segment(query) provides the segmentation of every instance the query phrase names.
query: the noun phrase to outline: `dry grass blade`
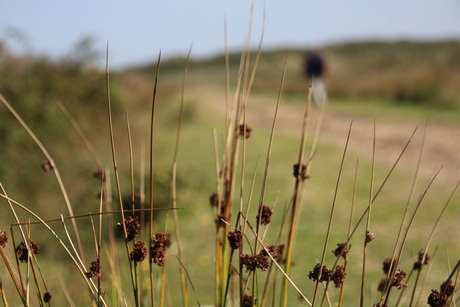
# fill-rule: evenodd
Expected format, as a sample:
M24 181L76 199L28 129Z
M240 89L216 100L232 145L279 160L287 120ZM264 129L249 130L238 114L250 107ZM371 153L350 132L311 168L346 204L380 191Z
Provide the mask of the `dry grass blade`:
M115 147L115 140L113 128L112 110L110 90L109 58L108 55L108 43L107 41L106 54L106 84L107 106L110 136L111 147L111 151L113 163L115 179L116 183L118 200L122 219L121 224L122 225L125 242L126 257L129 264L131 280L133 291L134 296L136 300L135 302L136 306L140 306L139 298L137 294L138 292L133 264L130 260L130 248L129 248L127 232L123 207L123 200L119 175L117 161L117 157Z
M336 184L334 191L334 195L331 210L327 229L326 233L326 237L324 242L322 255L320 263L320 268L322 268L324 264L330 236L336 204L339 187L341 181L343 168L346 155L351 134L353 121L352 123L351 121L347 137L338 173ZM317 295L319 285L321 277L321 269L319 275L316 281L315 288L312 300L312 305L314 306Z
M368 203L367 218L364 236L363 245L363 258L361 280L360 302L360 306L362 307L364 303L364 296L365 278L367 255L367 246L370 241L370 237L368 237L370 226L371 214L373 202L373 193L375 174L376 145L376 129L375 118L374 121L373 138L372 163L371 176L370 181L369 198Z
M192 48L190 47L187 57L184 72L182 88L181 95L179 115L177 131L176 140L173 158L173 163L171 173L171 194L173 211L174 221L174 227L177 246L178 259L181 265L179 266L182 295L182 302L184 307L188 307L188 292L187 287L186 272L182 260L182 252L180 231L179 224L179 219L177 210L177 158L179 150L180 138L181 133L182 129L183 118L184 102L185 90L188 73L189 62Z

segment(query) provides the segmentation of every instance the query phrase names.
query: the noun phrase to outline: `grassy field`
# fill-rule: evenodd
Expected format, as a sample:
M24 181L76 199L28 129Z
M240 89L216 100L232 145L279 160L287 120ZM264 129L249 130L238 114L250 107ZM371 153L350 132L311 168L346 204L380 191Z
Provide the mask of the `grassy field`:
M427 160L413 187L423 135L423 123L428 120L438 129L455 130L459 118L458 89L453 85L460 67L453 65L458 43L451 42L420 48L407 44L354 44L331 47L324 51L330 60L329 86L331 99L327 107L311 166L309 179L305 180L297 230L297 241L292 257L292 280L309 300L313 297L315 283L307 277L326 249L325 265L331 268L336 258L331 251L347 240L350 221L355 226L369 204L369 197L378 191L416 126L420 126L407 151L373 202L368 229L376 235L366 251L365 307L381 299L376 287L383 276L382 261L392 255L407 203L412 198L404 225L413 217L399 265L408 274L417 258L417 253L424 248L434 224L457 182L454 169L444 178L425 188L438 164ZM3 68L9 74L0 88L0 92L18 112L49 151L58 167L76 216L99 211L101 184L93 175L101 164L113 171L106 105L104 72L82 67L74 71L46 60L2 56ZM219 148L218 157L222 157L226 134L226 107L232 100L236 84L239 55L231 55L231 93L229 101L225 91L225 63L223 58L191 62L185 89L182 125L177 160L177 201L182 259L189 278L190 305L196 305L195 294L200 305L214 305L216 216L208 200L217 187L215 145ZM288 228L283 213L289 205L294 189L293 167L298 157L306 95L305 81L299 73L302 61L302 51L282 51L263 53L246 110L247 122L252 129L251 136L239 150L241 156L237 164L232 217L237 218L239 204L250 205L248 219L254 226L263 191L263 203L273 208L273 217L263 243L276 245L279 234L285 242ZM148 181L150 117L155 65L112 73L111 78L114 130L122 194L129 208L132 182L137 190L144 179ZM0 105L2 149L0 160L0 181L9 196L47 220L69 215L61 192L52 173L44 173L40 166L45 157L7 109ZM185 60L176 59L163 62L160 72L156 104L153 161L155 207L171 207L172 201L170 191ZM56 240L42 225L32 224L29 231L32 239L40 243L41 251L37 258L54 302L73 302L77 306L90 304L91 298L83 277L67 278L79 273ZM422 274L429 272L419 304L425 304L431 289L437 289L448 276L457 261L460 250L455 235L458 231L459 195L455 194L437 229L428 253L433 258ZM103 217L102 266L101 287L108 305L116 305L120 291L129 305L134 305L124 242L120 234L114 246L109 243L110 237L121 217L115 214ZM356 305L360 292L366 219L366 214L351 242L343 302L344 306ZM179 267L176 257L178 249L174 234L166 257L167 283L160 280L161 268L154 268L155 284L167 284L166 304L181 306ZM98 218L81 217L76 219L83 242L86 269L96 257L92 227ZM265 185L264 171L279 86L286 56L289 61ZM62 101L97 152L97 159L92 155L55 101ZM139 286L144 305L149 305L149 267L146 261L139 265ZM173 210L156 212L155 231L174 232ZM1 271L2 285L11 306L22 304L3 265ZM313 145L315 126L320 117L320 110L312 108L306 148L307 156ZM1 230L7 231L14 218L2 200ZM128 113L134 165L134 181L130 177L129 141L124 110ZM294 289L289 287L289 306L306 306ZM373 168L372 128L375 119L377 132L376 162ZM327 293L333 307L338 301L340 292L331 285ZM353 127L342 169L340 165L346 144L348 128L353 120ZM11 264L15 262L11 240L4 250ZM65 238L62 223L50 222L59 237ZM21 210L18 218L24 222L37 220ZM268 272L257 272L260 291ZM18 81L26 76L38 79L27 86ZM406 61L418 57L430 69ZM406 306L414 280L413 275L404 297ZM148 227L143 224L139 238L148 238ZM393 290L389 305L394 306L399 292ZM412 84L415 73L420 73L423 82ZM334 211L332 229L327 231L332 207ZM423 196L420 211L414 214L417 201ZM238 281L234 282L233 297L238 297ZM367 60L362 63L351 56L360 54ZM113 185L114 205L116 209L117 193ZM278 271L276 286L280 286L282 279ZM273 296L278 302L280 294L278 289ZM430 81L436 83L437 89L432 91ZM400 58L387 64L397 53ZM439 72L431 79L433 68ZM324 249L327 234L331 238ZM113 275L117 268L121 271L119 276ZM23 70L13 69L20 63ZM254 240L248 231L248 242ZM16 228L16 241L20 241Z

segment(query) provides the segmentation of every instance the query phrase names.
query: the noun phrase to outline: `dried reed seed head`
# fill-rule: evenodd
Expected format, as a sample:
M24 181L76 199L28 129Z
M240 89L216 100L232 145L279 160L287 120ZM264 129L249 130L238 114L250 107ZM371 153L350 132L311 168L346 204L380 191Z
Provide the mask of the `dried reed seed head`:
M51 301L52 297L52 296L49 292L45 292L43 298L43 300L45 303L49 303Z
M367 244L368 243L374 240L375 238L375 237L374 233L368 231L366 232L366 236L365 240Z
M238 130L237 129L238 134L236 134L240 137L243 138L245 137L247 139L251 136L252 128L251 128L247 125L239 125Z
M267 270L269 267L269 258L267 254L262 252L264 252L264 249L263 251L255 256L254 255L254 260L257 268L261 269L263 271Z
M250 307L254 306L253 303L253 298L248 292L245 292L243 296L243 301L241 305L244 307ZM254 302L256 305L257 303L258 302Z
M379 283L378 288L377 286L377 290L383 293L384 292L389 280L388 278L382 278Z
M263 205L260 210L259 213L256 218L259 223L259 217L260 217L260 221L261 224L264 225L268 225L271 221L271 217L273 213L273 211L267 206ZM260 215L261 215L261 217L259 216Z
M105 182L106 180L106 174L104 170L100 169L98 170L94 173L93 172L93 176L102 182Z
M98 259L92 262L91 263L91 267L90 265L89 271L85 272L85 274L88 279L92 277L96 276L100 278L101 276L101 271L100 260Z
M302 182L310 177L307 175L307 165L304 164L300 165L298 163L293 165L293 175L296 179L300 179Z
M451 280L448 280L441 284L440 291L445 294L449 297L453 295L455 291L455 286L453 285Z
M22 262L28 262L29 256L29 252L27 248L27 245L23 242L22 242L16 247L15 251L18 259ZM32 240L30 240L29 245L30 250L32 254L38 254L40 253L40 249L38 244Z
M131 241L135 238L136 238L138 234L138 230L140 229L140 224L139 220L137 216L133 217L130 216L129 218L125 219L126 235L126 237L127 241ZM123 227L121 223L117 223L116 225L116 229L121 232L123 233Z
M156 264L161 267L163 266L165 262L166 248L169 248L171 244L170 238L170 234L161 233L157 233L151 241L150 250L150 262Z
M160 232L155 235L154 244L154 245L163 247L168 248L171 246L170 234L164 233L160 233Z
M141 262L146 258L147 254L147 250L146 243L142 241L138 241L134 244L133 249L133 250L130 254L130 260L136 262Z
M334 283L335 287L340 288L343 283L345 279L346 275L345 267L341 265L337 265L337 266L335 269L334 273L333 273L331 278Z
M6 232L2 230L0 232L0 246L5 247L8 242L8 236L7 232Z
M282 262L283 260L283 258L285 246L284 244L281 244L276 247L276 252L274 256L274 257L277 262Z
M53 170L54 170L54 165L50 160L46 159L42 162L41 166L42 168L45 172L49 172Z
M270 259L267 253L263 248L257 255L253 256L252 256L245 254L240 255L240 260L243 266L245 266L247 271L255 271L257 268L263 271L267 270L269 267L269 263ZM270 253L271 254L273 255L276 251L276 247L273 245L267 245L266 247Z
M271 244L269 244L265 246L265 249L261 250L261 252L260 253L264 255L268 256L267 252L267 250L269 254L273 256L276 255L276 246Z
M333 274L332 270L326 269L328 268L324 265L323 264L322 269L320 263L316 264L312 271L311 270L308 274L309 279L314 281L329 282L331 279Z
M431 294L428 297L428 298L427 302L429 306L434 307L447 307L448 298L446 294L441 292L439 292L436 290L431 290Z
M342 256L341 257L345 259L346 259L349 254L349 252L351 248L351 244L349 243L338 243L336 249L332 251L336 257Z
M231 248L235 250L235 249L239 249L242 245L243 241L243 235L240 230L236 230L233 232L230 231L227 236L229 243Z
M165 255L166 255L165 251L163 247L152 247L150 253L150 262L153 263L157 264L160 268L161 267L164 265L165 261Z
M395 287L399 290L407 287L407 284L403 283L404 280L406 276L405 272L401 270L396 270L395 274L393 279L389 285L391 287ZM389 279L387 278L382 278L378 286L378 290L381 292L385 292L386 287L388 287Z
M245 266L247 271L255 271L257 267L255 261L254 257L247 254L241 254L240 256L240 260L243 266Z
M403 283L404 280L406 276L406 272L403 271L398 269L395 273L391 286L395 287L398 289L402 289L407 287L407 284Z
M211 207L217 207L218 205L219 200L218 195L217 193L213 193L213 195L212 193L209 199Z
M383 265L382 267L384 274L388 275L389 271L391 266L392 270L395 270L396 264L396 259L392 260L392 258L387 258L383 261Z
M413 268L415 270L421 270L423 266L423 265L427 265L429 262L430 258L428 254L425 254L423 250L420 250L418 254L418 258L416 262L414 263Z

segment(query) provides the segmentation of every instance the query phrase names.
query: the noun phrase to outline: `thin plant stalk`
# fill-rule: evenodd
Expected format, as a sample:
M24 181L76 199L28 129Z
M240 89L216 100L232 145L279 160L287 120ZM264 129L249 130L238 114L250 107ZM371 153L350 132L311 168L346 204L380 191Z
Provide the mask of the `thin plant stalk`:
M401 250L402 240L401 238L408 214L409 207L412 203L415 192L415 189L418 181L420 168L423 154L424 150L424 146L426 131L426 124L425 127L419 152L419 154L414 176L405 209L403 216L398 233L397 237L393 251L392 259L390 263L390 266L388 270L388 279L392 275L392 271L397 268L392 267L395 265L397 266L399 261L397 254ZM385 287L381 300L385 301L387 296L389 295L390 288L389 284ZM394 264L395 260L397 262Z
M393 164L391 168L375 193L373 197L372 202L373 203L383 189L396 168L407 149L413 138L417 130L418 129L414 129L414 130L397 158ZM347 241L344 243L348 244L354 235L357 230L359 226L366 216L369 209L368 206L361 215L356 224L349 235ZM337 258L336 262L339 259Z
M149 186L150 194L150 204L149 227L149 247L152 243L153 236L154 204L154 193L153 170L153 150L155 114L156 96L160 69L161 51L158 57L153 92L152 97L151 108L150 131L150 142L149 153L150 151L149 163L150 167L149 172L150 188ZM155 306L154 295L154 288L155 286L153 278L153 273L152 250L153 249L149 248L149 267L150 295L151 307Z
M288 234L286 247L285 266L286 275L290 275L291 264L292 260L294 245L294 241L295 229L294 225L296 224L297 212L298 197L301 180L300 176L296 176L294 190L292 198L291 210L290 215L288 227ZM307 137L309 118L310 114L311 100L311 87L307 96L305 109L301 133L301 140L297 164L299 167L299 173L302 168L306 141ZM282 283L281 289L280 306L287 306L288 294L288 282L284 279Z
M375 169L376 147L376 129L375 118L374 118L373 141L373 145L372 149L373 151L370 183L368 208L367 213L367 218L364 236L363 249L363 256L362 269L361 280L360 303L361 307L364 305L364 293L366 272L367 256L367 245L371 242L371 238L369 237L370 233L369 229L370 229L371 214L372 210L373 202L374 187L375 175Z
M351 122L349 128L346 142L341 161L337 178L331 210L324 245L320 264L320 268L322 268L324 264L325 260L326 253L328 245L333 222L333 220L336 204L339 187L341 181L343 168L346 155L350 138L352 127L353 122ZM312 300L312 306L314 306L321 277L321 270L319 270L319 275L316 282Z
M3 286L3 282L1 278L0 279L0 294L2 298L2 300L4 307L9 307L5 292ZM0 250L3 256L3 251L1 246L0 245Z
M184 72L182 88L181 95L179 116L175 147L173 158L173 163L171 173L171 192L172 202L173 208L174 226L177 248L178 258L181 264L183 263L180 232L179 223L179 219L177 209L177 158L179 149L180 137L182 129L183 115L184 103L185 89L188 73L188 69L191 52L192 48L190 47L187 57ZM182 303L184 307L187 307L189 302L188 295L186 275L185 270L183 265L179 266L180 279L182 294Z
M262 241L257 235L256 231L255 230L252 226L247 220L246 217L243 217L246 222L247 223L249 228L253 234L258 240L260 245L265 251L269 257L272 261L272 262L282 274L284 277L292 286L298 293L305 302L310 306L312 306L312 304L310 301L302 292L296 285L289 276L277 262L266 247L265 247L263 242Z
M116 152L115 147L115 141L113 127L112 113L112 109L110 95L110 76L109 71L108 48L108 43L107 41L106 56L106 84L107 106L108 117L109 127L111 146L111 151L113 163L115 179L116 183L119 206L121 213L124 238L125 243L126 255L129 265L132 286L133 290L133 294L135 299L135 305L139 307L140 303L139 299L137 295L138 291L136 283L135 272L132 262L130 260L130 249L127 234L127 232L123 207L123 200L118 169Z
M458 181L456 185L445 204L442 209L432 229L423 252L423 255L421 261L422 265L425 261L430 244L434 235L436 229L449 204L450 204L453 197L458 189L460 185L460 181ZM411 301L409 306L412 306L415 294L415 291L417 283L416 281L413 290L411 297ZM418 279L419 274L420 276L421 269L421 267L417 272L417 281Z
M101 160L94 147L87 137L85 135L81 128L68 110L62 103L61 101L57 100L56 103L72 125L77 133L80 137L86 146L96 162L97 165L101 171L103 166Z
M270 136L269 142L265 164L264 173L262 179L261 191L260 195L258 211L258 216L261 217L265 198L265 192L268 176L274 139L274 138L278 116L279 107L281 99L281 95L283 90L285 79L287 67L287 59L286 59L280 84L276 105L275 112L273 116L272 126ZM259 234L260 229L261 219L259 218L256 225L256 233ZM255 277L256 279L256 274L253 274L253 291L255 291L257 287ZM258 240L256 239L254 246L254 250L257 254L258 246ZM253 295L253 299L256 299L255 295Z

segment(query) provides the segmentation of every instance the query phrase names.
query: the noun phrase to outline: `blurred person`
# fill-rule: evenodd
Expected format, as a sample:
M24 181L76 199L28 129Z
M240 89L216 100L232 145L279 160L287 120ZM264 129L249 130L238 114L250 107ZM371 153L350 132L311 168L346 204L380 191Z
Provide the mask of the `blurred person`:
M327 101L327 94L326 89L323 78L325 74L326 70L326 66L325 61L317 50L312 50L307 53L305 61L305 74L309 81L312 87L313 95L313 99L316 105L320 107Z

